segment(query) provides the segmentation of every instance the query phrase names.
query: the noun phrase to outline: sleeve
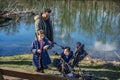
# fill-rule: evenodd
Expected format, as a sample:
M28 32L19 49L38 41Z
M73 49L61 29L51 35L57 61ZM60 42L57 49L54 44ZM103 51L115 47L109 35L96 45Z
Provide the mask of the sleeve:
M37 19L36 21L35 19L35 32L37 32L39 30L40 20L41 19Z
M50 27L50 31L51 35L50 33L51 39L51 41L54 42L53 35L54 34L53 31L52 21L49 19Z
M73 56L73 51L70 51L70 58L74 57Z
M32 47L31 51L34 53L36 53L37 48L36 47L35 41L33 42L32 43Z
M53 48L52 47L52 45L51 40L50 42L46 36L45 39L46 45L49 45L49 49Z
M63 51L60 55L63 59L64 53L64 52Z

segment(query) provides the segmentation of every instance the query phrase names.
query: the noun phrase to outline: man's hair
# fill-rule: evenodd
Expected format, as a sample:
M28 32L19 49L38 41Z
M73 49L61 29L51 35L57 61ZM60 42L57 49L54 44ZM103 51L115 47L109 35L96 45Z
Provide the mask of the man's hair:
M43 11L46 12L51 13L51 9L49 8L47 8Z

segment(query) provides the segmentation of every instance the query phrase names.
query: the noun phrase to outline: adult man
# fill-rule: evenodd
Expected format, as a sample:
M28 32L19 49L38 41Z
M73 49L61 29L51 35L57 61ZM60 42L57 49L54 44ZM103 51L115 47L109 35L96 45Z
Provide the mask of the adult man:
M50 17L51 9L45 9L40 15L36 15L34 18L35 22L35 34L38 30L42 29L44 31L45 35L49 40L53 42L53 33L52 22L50 21Z

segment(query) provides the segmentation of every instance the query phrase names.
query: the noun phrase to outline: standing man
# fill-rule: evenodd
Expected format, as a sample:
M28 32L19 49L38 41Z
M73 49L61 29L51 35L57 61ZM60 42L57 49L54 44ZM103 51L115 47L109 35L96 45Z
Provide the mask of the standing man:
M34 18L35 22L35 34L38 30L42 29L44 31L45 35L49 40L53 42L53 33L52 22L50 21L50 17L51 9L45 9L40 15L36 15Z

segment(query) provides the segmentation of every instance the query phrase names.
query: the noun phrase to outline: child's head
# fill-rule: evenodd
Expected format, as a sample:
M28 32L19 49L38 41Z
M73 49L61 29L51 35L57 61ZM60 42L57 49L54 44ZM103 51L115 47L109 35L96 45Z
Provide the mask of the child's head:
M79 42L76 43L76 48L79 48L81 45L81 43Z
M70 49L70 47L65 47L64 52L65 55L69 55Z
M80 46L82 50L83 48L84 50L84 44L81 44L81 42L77 42L76 44L76 48L77 50Z
M36 35L38 40L42 40L43 39L45 35L44 36L44 31L43 30L39 30L39 32L38 30Z

